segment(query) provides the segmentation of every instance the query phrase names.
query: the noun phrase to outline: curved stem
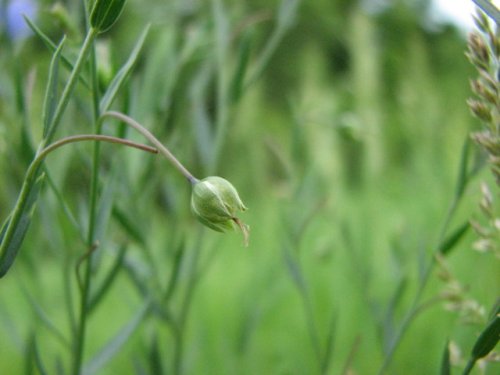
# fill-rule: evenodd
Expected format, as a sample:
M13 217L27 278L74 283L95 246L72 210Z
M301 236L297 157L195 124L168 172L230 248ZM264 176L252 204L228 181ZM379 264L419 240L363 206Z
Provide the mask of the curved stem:
M104 135L90 134L80 135L70 136L63 138L51 144L42 150L39 154L37 158L45 158L49 153L62 146L67 144L84 141L102 141L110 143L121 144L130 147L139 149L147 152L154 153L158 153L157 149L149 146L124 139L111 136Z
M474 358L470 358L467 363L465 368L462 374L463 375L469 375L473 368L476 362L476 359Z
M0 245L0 262L6 256L5 252L8 245L11 241L14 235L17 226L25 209L28 197L36 180L37 180L42 163L47 155L53 151L67 144L83 141L102 141L120 144L153 153L158 153L157 149L141 144L127 140L104 135L90 135L79 135L67 137L59 140L38 151L35 158L31 163L27 171L18 200L12 214L11 218ZM2 268L0 271L0 278L8 270Z
M101 118L108 117L113 117L119 120L124 122L135 129L140 133L154 145L162 155L166 157L183 176L192 184L196 183L199 180L193 176L180 162L153 134L143 126L139 123L130 117L126 115L119 112L113 111L108 111L102 114Z

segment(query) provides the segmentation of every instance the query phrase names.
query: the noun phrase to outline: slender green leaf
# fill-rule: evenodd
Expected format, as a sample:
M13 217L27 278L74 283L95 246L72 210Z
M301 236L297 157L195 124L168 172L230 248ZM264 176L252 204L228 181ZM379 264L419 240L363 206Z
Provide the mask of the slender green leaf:
M145 246L147 242L143 234L143 229L138 226L129 215L128 212L123 210L114 204L112 214L114 219L131 238L141 245Z
M290 250L286 249L283 252L285 263L292 279L302 294L307 291L307 286L302 274L300 267L296 260L294 259L292 254Z
M450 350L449 352L449 341L447 341L442 355L441 364L440 375L451 375Z
M251 43L250 33L243 34L242 40L240 44L238 58L238 63L233 76L231 83L231 100L236 103L240 98L242 94L243 88L243 83L250 59Z
M9 217L2 227L0 234L0 277L4 276L14 261L20 248L30 224L35 208L36 202L44 180L44 174L41 174L33 185L25 201L20 214L16 222L12 222L12 217ZM5 238L10 225L13 225L13 233L8 242Z
M456 229L447 237L443 240L439 247L439 253L445 255L449 254L455 247L464 236L471 227L468 221L466 221Z
M483 357L487 355L491 351L492 351L499 341L500 337L500 313L497 314L489 323L485 329L481 333L473 347L471 355L472 355L472 358L478 359Z
M164 296L164 301L168 301L174 293L179 277L181 266L182 260L185 253L185 242L186 241L182 240L176 249L173 261L171 274L168 282L166 290Z
M151 306L151 302L146 302L126 325L121 328L119 332L106 344L104 346L84 367L83 372L84 375L89 375L98 373L109 361L113 359L115 355L119 353L124 344L127 343L131 336L138 328L146 315L149 311Z
M124 258L128 247L126 246L122 246L111 268L105 278L97 289L95 293L92 297L88 307L89 314L99 303L109 290L119 272L122 268Z
M191 94L191 116L195 131L194 132L197 148L196 148L200 155L200 160L207 162L212 159L214 146L214 137L213 124L206 107L206 104L204 100L208 85L210 84L211 70L208 65L205 64L200 70L193 82L190 92Z
M335 312L332 312L332 314L328 331L325 348L324 354L321 367L321 374L327 374L330 366L332 362L332 355L333 351L337 317Z
M119 17L124 7L125 0L96 0L92 9L90 16L90 22L91 26L100 32L104 32L110 29Z
M278 12L276 26L273 32L256 61L255 66L245 84L245 88L247 88L257 81L260 77L287 31L293 24L300 0L282 0Z
M99 201L97 214L96 219L96 227L95 240L101 242L105 235L106 231L111 215L116 189L118 184L118 180L114 174L108 180L105 186Z
M36 299L32 297L23 286L23 292L26 298L33 309L36 315L46 329L65 346L68 346L68 342L62 333L58 328L51 320L49 316L45 313L43 307L38 303Z
M394 317L397 310L398 306L402 299L407 289L408 283L407 278L403 276L399 281L395 289L388 306L385 314L384 321L384 332L386 336L388 342L392 341L394 333Z
M470 142L469 137L467 137L462 147L460 163L458 177L457 176L456 192L455 192L457 201L463 194L466 186L468 182L468 161L470 153Z
M50 66L48 80L45 95L42 115L43 129L43 137L45 138L49 130L49 126L52 121L56 106L57 106L57 93L59 73L59 63L61 54L65 41L65 37L63 37L59 45L53 55Z
M33 334L31 342L31 349L33 353L35 365L39 375L49 375L49 374L46 370L41 357L40 354L37 342L34 334Z
M149 356L149 369L151 375L161 375L165 374L165 372L162 360L163 356L159 349L158 340L155 335L152 340Z
M49 50L53 53L58 49L58 45L57 45L39 28L35 25L33 21L31 21L28 17L24 16L24 18L27 24L33 32L33 33L39 37ZM64 66L69 71L73 71L73 65L71 61L61 52L60 58ZM90 87L83 75L79 75L79 79L81 83L83 83L86 88Z
M136 63L145 41L149 31L149 24L144 30L137 41L128 59L115 76L110 84L107 89L101 100L100 104L100 108L101 112L107 111L116 97L117 93L120 89L132 70Z

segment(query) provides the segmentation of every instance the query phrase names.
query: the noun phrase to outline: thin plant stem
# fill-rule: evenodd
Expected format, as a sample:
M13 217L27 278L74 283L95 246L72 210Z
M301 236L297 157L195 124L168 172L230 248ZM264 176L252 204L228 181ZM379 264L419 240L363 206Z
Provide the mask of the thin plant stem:
M27 198L35 181L38 176L42 162L51 152L67 144L84 141L102 141L112 143L120 144L153 153L157 153L158 150L149 146L123 139L110 136L87 134L66 137L55 142L42 149L39 150L35 158L30 165L26 173L18 200L18 203L14 209L11 219L11 223L18 221L23 212L25 203L27 202ZM15 227L10 224L4 236L3 243L9 243L14 232Z
M38 177L41 171L41 161L43 157L39 158L39 153L44 151L46 145L50 143L59 124L76 84L83 65L98 32L92 28L87 34L74 67L67 82L49 125L47 134L40 144L34 159L29 166L22 186L21 191L14 208L2 242L0 245L0 258L1 258L15 231L22 214L27 203L27 200Z
M71 95L79 78L80 73L89 52L98 33L96 29L91 28L88 32L81 48L73 69L69 77L53 116L52 120L50 123L48 132L44 140L44 144L48 144L52 139L54 134L58 127L65 109L69 101Z
M175 334L176 345L174 349L173 372L174 375L180 375L182 372L182 360L184 356L185 336L187 318L189 314L196 286L199 279L197 276L198 265L203 244L203 239L204 231L202 227L200 227L189 264L189 268L188 272L190 276L188 282L185 295L181 305L177 327Z
M467 363L465 368L462 374L463 375L469 375L473 368L476 362L476 359L474 358L470 358Z
M113 111L107 111L101 115L101 118L108 117L113 117L119 120L124 122L135 129L140 133L154 145L163 156L168 159L181 174L192 184L196 183L198 179L194 177L174 155L155 137L152 133L139 123L130 117L126 115L119 112Z
M441 244L447 231L452 218L457 208L460 195L456 195L451 205L441 230L437 246L426 266L423 273L414 298L410 308L403 318L402 322L393 339L389 347L389 349L384 359L384 361L378 373L380 375L384 374L392 361L396 350L412 322L421 310L420 301L426 286L432 273L433 267L435 263L435 256L439 253Z
M100 144L96 142L93 149L92 166L90 189L87 241L87 246L89 249L88 255L81 259L86 260L83 282L79 277L79 273L77 271L77 278L80 288L80 302L79 321L74 350L73 363L73 375L79 375L80 373L85 343L87 320L89 313L88 307L90 298L91 279L92 269L92 249L96 249L96 242L95 238L97 214L98 184L100 157ZM95 126L95 134L101 134L101 124L99 120L99 95L94 44L90 44L90 60L89 64L92 86L93 119ZM88 14L86 11L87 22L88 24Z
M42 151L39 155L42 159L46 157L49 153L62 146L67 144L85 141L101 141L110 143L119 144L152 153L158 153L157 149L152 147L125 139L115 137L111 136L94 134L84 134L78 135L70 136L63 138L51 144L44 149Z

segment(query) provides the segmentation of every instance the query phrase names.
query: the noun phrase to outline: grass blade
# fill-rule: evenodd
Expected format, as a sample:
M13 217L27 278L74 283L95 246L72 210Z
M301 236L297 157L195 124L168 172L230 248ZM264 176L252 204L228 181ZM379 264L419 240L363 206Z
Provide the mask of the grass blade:
M330 325L328 331L325 348L324 355L321 366L321 374L327 374L329 368L332 361L332 356L334 345L334 341L336 329L336 320L337 320L335 311L333 312L330 320Z
M105 236L106 231L111 215L116 189L118 182L117 178L113 174L106 183L99 202L97 215L96 220L96 227L95 240L101 242Z
M116 279L116 277L122 268L123 261L127 250L127 246L122 246L118 254L114 263L103 282L97 289L97 291L91 299L89 303L88 310L89 314L95 306L97 306L111 286Z
M56 324L53 323L48 315L44 311L41 305L37 302L35 298L29 294L27 290L23 286L23 292L25 296L35 313L38 318L46 329L65 346L68 346L69 344L62 332L58 329Z
M143 233L143 229L138 226L129 215L128 212L123 210L114 204L112 212L113 218L130 237L142 246L146 246L147 241Z
M48 79L42 112L43 134L44 139L48 135L49 126L52 121L56 106L57 106L57 92L59 73L59 64L60 58L65 41L65 37L63 37L52 58L50 65Z
M448 255L459 242L471 227L469 222L466 221L454 231L446 238L444 239L439 247L439 253L443 255Z
M282 0L278 11L277 20L277 24L272 34L267 43L264 47L258 58L254 68L245 84L245 88L247 88L257 81L260 77L288 29L292 27L299 3L299 0Z
M38 36L50 51L51 53L55 53L58 47L42 30L35 25L33 21L31 21L28 17L24 16L24 18L27 24L33 32L34 34ZM60 57L61 61L68 71L73 71L73 65L71 61L61 53ZM87 88L90 88L89 84L81 74L79 77L80 82Z
M136 63L145 41L149 31L149 24L144 30L140 36L133 49L127 61L118 72L113 79L102 98L100 104L100 109L101 113L107 111L110 107L115 98L118 92L129 75Z
M35 208L36 202L44 180L44 173L34 183L21 210L17 222L12 222L12 217L9 217L4 224L0 233L0 278L4 276L14 261L20 248L30 224ZM13 231L7 243L5 237L11 225L13 225Z
M449 341L447 340L443 353L441 362L441 366L440 375L451 375L450 350L449 352Z
M238 63L232 79L231 86L231 90L230 97L233 103L238 101L242 95L244 83L245 74L247 70L249 64L251 47L250 34L246 32L243 36L239 49L238 59Z
M461 156L457 181L455 194L457 200L463 195L466 186L468 182L468 175L467 171L468 167L468 161L470 153L470 142L468 137L464 142L462 147Z
M47 375L49 374L46 370L41 358L36 339L34 332L31 337L30 344L30 352L32 353L34 361L35 366L38 374L41 375Z
M124 344L129 340L131 336L137 329L150 309L151 303L147 302L141 308L123 328L99 351L88 364L84 366L83 373L85 375L97 374L115 355L119 353Z
M165 374L165 372L162 360L163 355L161 354L159 346L157 337L155 336L152 340L151 347L149 355L149 367L151 375L160 375Z
M207 88L210 82L210 77L211 73L208 65L203 65L194 80L191 87L190 93L192 122L195 130L194 133L198 151L200 156L200 160L207 161L212 160L214 145L214 126L207 110L204 100L204 95L206 94Z

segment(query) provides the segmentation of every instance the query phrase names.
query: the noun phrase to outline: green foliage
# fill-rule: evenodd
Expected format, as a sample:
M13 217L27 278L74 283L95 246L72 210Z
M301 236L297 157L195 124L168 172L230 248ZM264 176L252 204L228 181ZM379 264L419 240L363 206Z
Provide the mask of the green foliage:
M462 34L450 26L430 27L409 2L403 1L370 11L352 1L127 1L86 1L86 5L70 0L51 14L43 1L39 16L27 21L34 35L22 41L11 41L7 33L0 32L0 218L3 222L0 236L0 373L83 374L258 374L421 373L498 372L495 343L498 338L498 315L486 316L485 308L498 298L498 248L498 190L490 190L496 176L483 167L496 161L468 139L479 128L466 105L473 68L463 56L467 42ZM222 176L237 187L252 234L246 249L239 234L207 231L190 211L193 176ZM471 107L490 137L494 133L496 77L480 73L472 87L477 96ZM493 24L483 14L477 24L485 39L474 39L468 54L485 71L492 72L482 48L494 40ZM180 163L174 167L163 157L172 153ZM135 147L150 153L106 144L110 142Z

